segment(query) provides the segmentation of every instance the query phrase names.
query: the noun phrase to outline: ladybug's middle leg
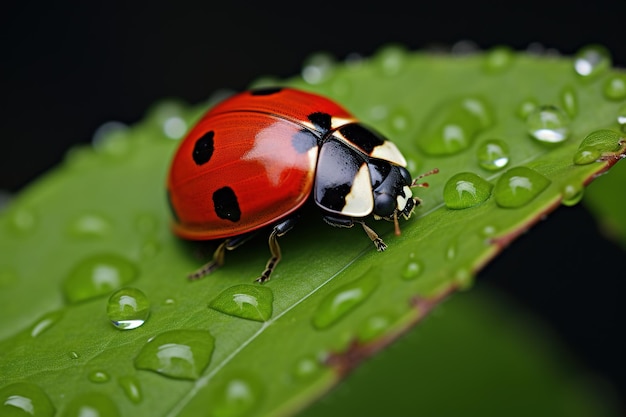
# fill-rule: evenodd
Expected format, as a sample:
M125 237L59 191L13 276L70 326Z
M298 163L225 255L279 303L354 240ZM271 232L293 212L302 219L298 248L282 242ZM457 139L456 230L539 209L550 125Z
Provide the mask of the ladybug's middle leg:
M255 280L257 282L262 284L269 280L273 271L278 263L281 259L281 250L277 238L282 236L293 228L299 216L297 215L283 220L275 225L269 237L268 242L271 254L272 255L268 261L264 270L260 277Z
M383 251L388 247L384 242L373 229L366 225L364 221L356 220L352 218L347 217L343 217L329 216L327 215L322 218L325 222L332 226L339 227L349 228L353 227L355 223L360 223L364 230L367 235L374 244L378 251Z
M226 251L235 249L253 237L257 233L249 233L243 235L235 236L227 239L222 242L214 252L212 260L204 265L200 268L187 276L191 280L196 280L210 274L215 270L223 265Z

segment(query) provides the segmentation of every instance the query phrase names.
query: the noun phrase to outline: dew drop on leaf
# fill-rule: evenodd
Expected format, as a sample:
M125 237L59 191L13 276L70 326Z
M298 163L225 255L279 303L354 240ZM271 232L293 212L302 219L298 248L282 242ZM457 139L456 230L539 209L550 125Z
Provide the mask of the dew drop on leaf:
M134 364L137 369L149 370L172 378L196 380L209 364L214 346L214 337L206 330L172 330L161 333L148 341L135 359Z
M52 327L61 319L63 315L63 311L54 311L46 314L37 321L31 328L30 333L31 337L37 337Z
M536 110L539 106L537 100L533 99L526 99L521 102L518 106L516 110L516 114L520 119L525 121L532 112Z
M311 356L307 356L299 359L296 363L293 370L293 375L296 379L301 380L305 380L314 375L320 370L320 364L318 360Z
M496 183L494 189L494 194L496 202L500 207L509 208L515 208L523 206L530 202L542 192L549 185L551 181L533 169L526 167L515 167L503 173Z
M37 385L26 382L18 382L0 388L0 415L9 417L13 416L36 417L51 417L55 415L55 409L48 395Z
M411 126L411 117L410 113L403 109L396 109L389 114L389 120L390 130L395 133L401 133L407 131Z
M107 294L134 280L137 276L138 272L137 268L134 263L119 255L110 253L99 253L86 258L78 262L65 279L63 283L63 291L67 300L71 303L75 303Z
M568 184L563 187L562 192L562 204L566 206L571 206L575 205L581 201L584 194L584 188L580 185Z
M354 309L371 295L379 283L379 277L370 272L355 280L337 288L325 296L321 301L314 313L312 319L312 323L315 328L319 330L325 329L336 323Z
M451 209L463 209L475 206L480 204L487 200L490 196L493 185L481 177L476 174L468 172L464 172L453 175L447 182L444 187L443 194L444 201L447 207Z
M68 231L71 236L82 238L85 237L102 237L109 233L112 227L110 221L101 215L96 213L83 213L74 219L69 226Z
M421 262L411 257L408 262L404 266L401 276L402 280L412 280L417 278L421 273L423 269Z
M269 320L271 318L273 309L273 294L270 288L258 285L243 284L230 287L225 290L209 303L210 308L232 316L262 322Z
M388 45L383 47L377 52L373 58L374 63L378 68L381 74L385 76L395 76L401 73L407 62L407 52L405 48L399 45Z
M502 72L503 71L510 67L514 59L514 54L511 48L503 46L498 46L500 47L495 47L489 51L485 56L484 68L487 72L492 73Z
M120 415L119 411L114 401L105 394L98 392L86 392L88 393L83 393L72 399L61 414L61 417L83 417L87 416L92 417L119 417Z
M606 80L603 90L605 97L611 100L622 100L626 98L626 75L620 74L618 75L614 75Z
M615 152L619 150L621 146L620 141L623 136L619 133L609 129L601 129L589 133L583 140L579 146L579 148L591 147L597 149L600 153L609 152Z
M120 386L129 400L136 404L140 403L142 399L142 394L140 384L137 378L133 376L125 376L119 378L118 382Z
M233 417L239 417L251 415L257 404L262 399L263 389L263 385L255 378L250 375L241 373L242 374L232 375L219 385L209 394L210 408L209 416L214 417L220 417L224 416Z
M336 63L332 55L325 53L316 53L307 58L302 68L301 75L304 81L313 85L319 84L329 79L333 72Z
M110 378L108 374L108 373L105 372L100 370L94 370L96 371L91 371L88 375L88 379L92 382L97 383L101 383L108 382Z
M592 79L606 70L611 66L611 58L609 52L603 47L599 45L589 45L581 49L576 53L574 63L574 70L582 78Z
M69 353L68 351L68 355L70 359L78 359L80 358L80 354L78 352L74 351L70 351Z
M113 293L110 297L107 304L107 315L112 324L117 328L121 330L130 330L139 327L145 323L150 313L150 303L147 297L141 290L131 287L125 287Z
M571 86L566 86L561 90L560 95L561 103L563 108L570 118L576 117L578 113L578 101L577 97L576 92Z
M509 147L504 141L497 139L491 139L483 142L480 145L477 149L477 154L478 164L483 168L490 171L497 171L507 166L510 160Z
M148 119L151 121L165 138L170 139L177 140L181 138L186 134L189 127L184 117L185 109L184 105L180 102L172 100L165 100L155 104L149 111Z
M359 328L357 331L359 341L363 342L367 342L372 340L384 333L390 328L391 324L390 318L386 315L379 313L369 317Z
M569 126L570 120L566 113L558 107L550 105L538 107L528 115L526 121L528 132L531 136L540 142L548 144L554 144L563 142L568 138L570 131Z
M577 165L584 165L592 163L598 160L601 156L601 152L597 148L590 146L586 146L578 149L575 153L573 158L573 162Z
M34 210L26 207L16 207L13 209L8 209L8 222L9 230L15 235L24 235L29 234L35 231L38 224L38 217Z

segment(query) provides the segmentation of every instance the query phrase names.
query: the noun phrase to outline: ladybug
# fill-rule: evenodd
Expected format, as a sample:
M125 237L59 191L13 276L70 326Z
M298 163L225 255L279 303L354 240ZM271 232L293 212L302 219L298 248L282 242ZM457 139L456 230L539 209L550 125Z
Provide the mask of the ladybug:
M232 96L209 110L183 140L173 158L167 182L168 197L173 216L173 232L181 238L193 240L225 239L216 249L211 261L188 277L196 279L208 274L224 264L225 251L237 248L262 228L270 227L269 244L271 256L257 282L267 282L282 255L277 239L291 230L298 219L300 208L311 198L319 208L324 221L332 226L349 227L360 224L379 252L386 249L386 244L363 220L368 217L393 221L399 235L398 217L408 219L421 200L412 196L411 187L428 185L414 182L406 167L406 160L395 145L373 130L360 123L342 107L327 98L290 88L265 88L248 91Z

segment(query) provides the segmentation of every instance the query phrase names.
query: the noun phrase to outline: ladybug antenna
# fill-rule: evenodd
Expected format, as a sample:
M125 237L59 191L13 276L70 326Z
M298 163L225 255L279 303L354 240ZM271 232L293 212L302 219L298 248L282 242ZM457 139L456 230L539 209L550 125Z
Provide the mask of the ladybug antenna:
M413 188L414 187L419 187L426 188L430 186L427 182L419 183L417 182L421 179L428 176L436 174L439 172L439 168L435 168L431 170L416 177L409 186L409 187Z
M393 216L394 227L396 236L400 236L401 234L401 232L399 224L397 211L394 211Z

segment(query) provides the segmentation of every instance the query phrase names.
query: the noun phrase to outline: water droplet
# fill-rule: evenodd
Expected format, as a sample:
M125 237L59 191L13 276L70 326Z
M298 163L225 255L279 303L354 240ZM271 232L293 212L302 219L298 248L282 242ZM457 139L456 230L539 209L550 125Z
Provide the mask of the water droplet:
M577 52L574 62L574 69L577 74L583 78L592 79L608 69L611 65L611 58L607 49L599 45L590 45L585 47L584 47Z
M209 364L214 346L214 338L208 331L200 330L171 330L158 335L148 341L135 359L134 363L136 368L153 371L172 378L196 380Z
M120 415L115 402L105 394L98 392L90 392L81 394L73 399L67 406L61 415L63 417L119 417Z
M456 240L452 240L448 245L446 248L445 253L445 258L450 261L454 260L456 257L458 253L458 243Z
M99 153L114 157L118 157L126 155L129 151L131 143L128 138L128 126L120 122L112 121L103 124L95 131L92 140L93 148Z
M511 66L514 58L514 53L512 49L508 47L504 46L498 46L491 49L485 56L484 68L487 72L492 73L502 72Z
M183 137L186 133L188 128L186 121L182 117L178 116L170 116L163 124L163 131L166 137L173 139L179 139Z
M175 305L176 301L175 300L171 298L168 298L163 301L163 303L164 305L171 306Z
M556 106L547 105L539 107L529 114L526 120L527 128L530 135L537 140L543 143L550 144L560 143L564 141L568 138L570 132L569 128L570 120L566 113Z
M63 289L65 296L70 303L80 302L88 299L108 294L111 292L132 281L137 277L138 271L135 265L125 258L119 255L106 253L101 253L86 258L79 262L71 271L66 278L63 284Z
M486 225L480 232L482 236L486 237L490 237L495 235L496 231L497 230L495 226L491 225Z
M459 152L469 147L478 134L493 124L493 117L492 112L486 102L481 99L473 97L469 97L447 103L439 107L428 117L418 144L422 151L430 155L451 155Z
M626 131L626 104L623 104L618 110L617 121L620 126L622 131Z
M566 86L568 87L563 88L560 95L561 101L563 108L570 118L574 118L578 113L578 101L575 89L570 86Z
M480 145L477 149L477 156L479 165L483 168L490 171L496 171L505 167L509 162L509 147L504 141L497 139L491 139L483 142Z
M532 99L526 99L520 103L516 111L516 115L521 119L525 121L531 113L535 111L539 106L536 100Z
M389 114L389 125L392 132L397 133L401 133L407 131L411 126L411 122L412 118L409 112L404 109L396 109Z
M295 377L299 380L305 380L314 375L321 369L319 361L313 357L308 356L298 360L295 365L293 372L294 377Z
M80 357L80 355L75 351L71 351L67 353L70 359L79 359Z
M137 288L127 287L114 292L109 298L107 306L107 315L112 324L117 328L123 330L130 330L139 327L145 323L150 313L150 302L144 293Z
M57 323L61 319L63 315L63 311L54 311L46 314L37 321L32 327L30 331L31 338L37 337L49 329Z
M126 376L118 378L118 382L120 386L130 401L136 404L140 403L142 399L141 387L138 379L133 376Z
M336 323L369 297L380 282L378 276L373 274L371 270L361 277L337 288L325 296L320 303L312 318L312 323L315 328L320 330L325 329Z
M37 215L33 209L25 207L8 208L8 225L15 234L24 235L32 232L35 230L38 223L38 219Z
M468 172L464 172L453 175L445 184L443 193L444 201L447 207L451 209L463 209L475 206L480 204L487 200L490 196L493 185L476 174Z
M575 153L573 158L573 162L577 165L584 165L592 163L596 161L600 158L601 154L599 150L595 148L590 146L586 146L578 149Z
M242 284L230 287L225 290L209 303L209 307L213 309L232 316L261 322L269 320L272 315L273 293L269 287L257 285Z
M34 384L25 382L18 382L0 388L0 415L9 417L10 416L52 417L55 413L55 409L48 395L38 386Z
M459 290L466 290L472 287L474 280L474 275L469 268L462 267L455 271L453 279Z
M566 206L571 206L575 205L582 200L584 194L583 187L579 185L569 184L563 187L562 194L562 204Z
M611 77L606 80L603 90L605 97L611 100L622 100L626 98L626 75L620 74Z
M410 253L409 260L405 265L401 275L402 279L407 280L412 280L417 278L421 274L423 269L423 265L419 261L415 259L414 253Z
M379 69L382 75L387 76L395 76L402 72L407 60L407 51L402 45L387 45L380 49L375 55L373 59L375 64Z
M235 375L231 375L226 381L217 386L210 395L211 412L210 416L219 417L227 416L230 417L250 416L261 399L263 392L263 385L255 378L248 374L240 373Z
M78 237L102 237L109 233L112 227L110 221L100 214L92 213L83 213L70 223L68 230L70 235Z
M165 138L177 140L183 137L187 133L188 125L185 116L185 105L179 101L171 100L165 100L155 104L149 111L148 119L153 121L163 134Z
M317 53L310 56L305 62L301 74L304 81L314 85L322 83L330 78L334 70L335 62L333 56L327 53Z
M108 382L110 378L108 374L105 372L100 370L97 370L93 371L88 374L88 378L91 382L98 383L103 383Z
M375 314L377 315L370 316L360 327L357 332L359 341L363 342L367 342L372 340L379 336L389 329L391 325L391 319L385 315L381 314Z
M613 153L618 151L622 146L620 142L622 137L620 133L607 129L600 129L589 134L584 138L575 154L573 159L575 164L580 165L588 164L596 161L605 153Z
M536 171L527 167L515 167L503 173L496 183L494 190L494 194L496 202L500 207L509 208L515 208L523 206L531 201L541 193L552 182Z

